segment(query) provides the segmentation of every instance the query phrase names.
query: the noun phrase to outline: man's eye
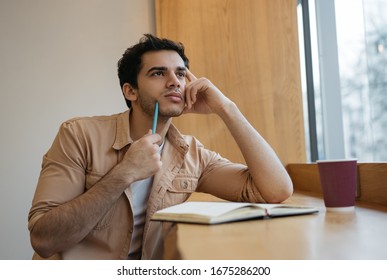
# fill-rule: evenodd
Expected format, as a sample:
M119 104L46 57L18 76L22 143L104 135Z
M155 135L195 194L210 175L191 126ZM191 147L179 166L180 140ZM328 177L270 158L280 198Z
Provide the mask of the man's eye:
M157 71L153 73L152 72L152 76L162 76L163 74L163 72L161 71Z
M177 76L181 78L185 78L186 74L185 72L179 72L178 71Z

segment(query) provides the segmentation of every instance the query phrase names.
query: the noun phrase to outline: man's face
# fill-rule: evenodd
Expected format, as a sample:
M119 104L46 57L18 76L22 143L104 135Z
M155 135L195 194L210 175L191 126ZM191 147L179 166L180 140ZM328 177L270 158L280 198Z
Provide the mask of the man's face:
M156 100L159 102L159 117L164 118L162 117L168 118L181 115L185 107L184 94L186 83L186 68L182 59L177 52L168 50L146 52L142 58L142 67L137 78L138 83L137 94L137 100L132 105L140 107L144 113L153 116L154 109Z

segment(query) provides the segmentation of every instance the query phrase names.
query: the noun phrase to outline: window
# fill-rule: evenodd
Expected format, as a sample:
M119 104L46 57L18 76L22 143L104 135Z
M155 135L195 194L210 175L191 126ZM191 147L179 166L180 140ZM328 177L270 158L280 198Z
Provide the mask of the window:
M387 13L387 0L300 0L299 3L301 63L303 92L305 104L306 125L309 145L308 160L313 161L318 159L349 158L356 158L360 161L387 161L387 22L387 18L382 16Z

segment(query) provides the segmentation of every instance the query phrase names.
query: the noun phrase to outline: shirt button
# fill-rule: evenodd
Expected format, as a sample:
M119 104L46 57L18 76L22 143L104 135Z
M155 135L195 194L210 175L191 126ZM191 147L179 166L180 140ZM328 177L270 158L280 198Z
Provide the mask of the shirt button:
M181 183L183 189L187 189L188 186L188 182L187 181L183 181L182 184Z

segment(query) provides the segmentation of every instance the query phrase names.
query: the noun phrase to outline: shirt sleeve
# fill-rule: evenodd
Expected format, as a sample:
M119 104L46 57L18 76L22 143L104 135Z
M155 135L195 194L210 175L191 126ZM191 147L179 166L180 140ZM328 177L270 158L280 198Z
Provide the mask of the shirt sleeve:
M69 121L62 124L49 151L43 156L42 168L37 185L28 218L28 227L30 231L38 219L51 209L67 202L82 194L85 190L85 180L86 158L85 144L80 141L76 129L75 121Z
M231 201L252 202L259 202L263 203L265 202L258 188L254 183L251 175L247 166L243 164L234 163L220 156L219 154L202 147L199 150L203 163L203 169L198 186L197 191L208 193L223 199Z

